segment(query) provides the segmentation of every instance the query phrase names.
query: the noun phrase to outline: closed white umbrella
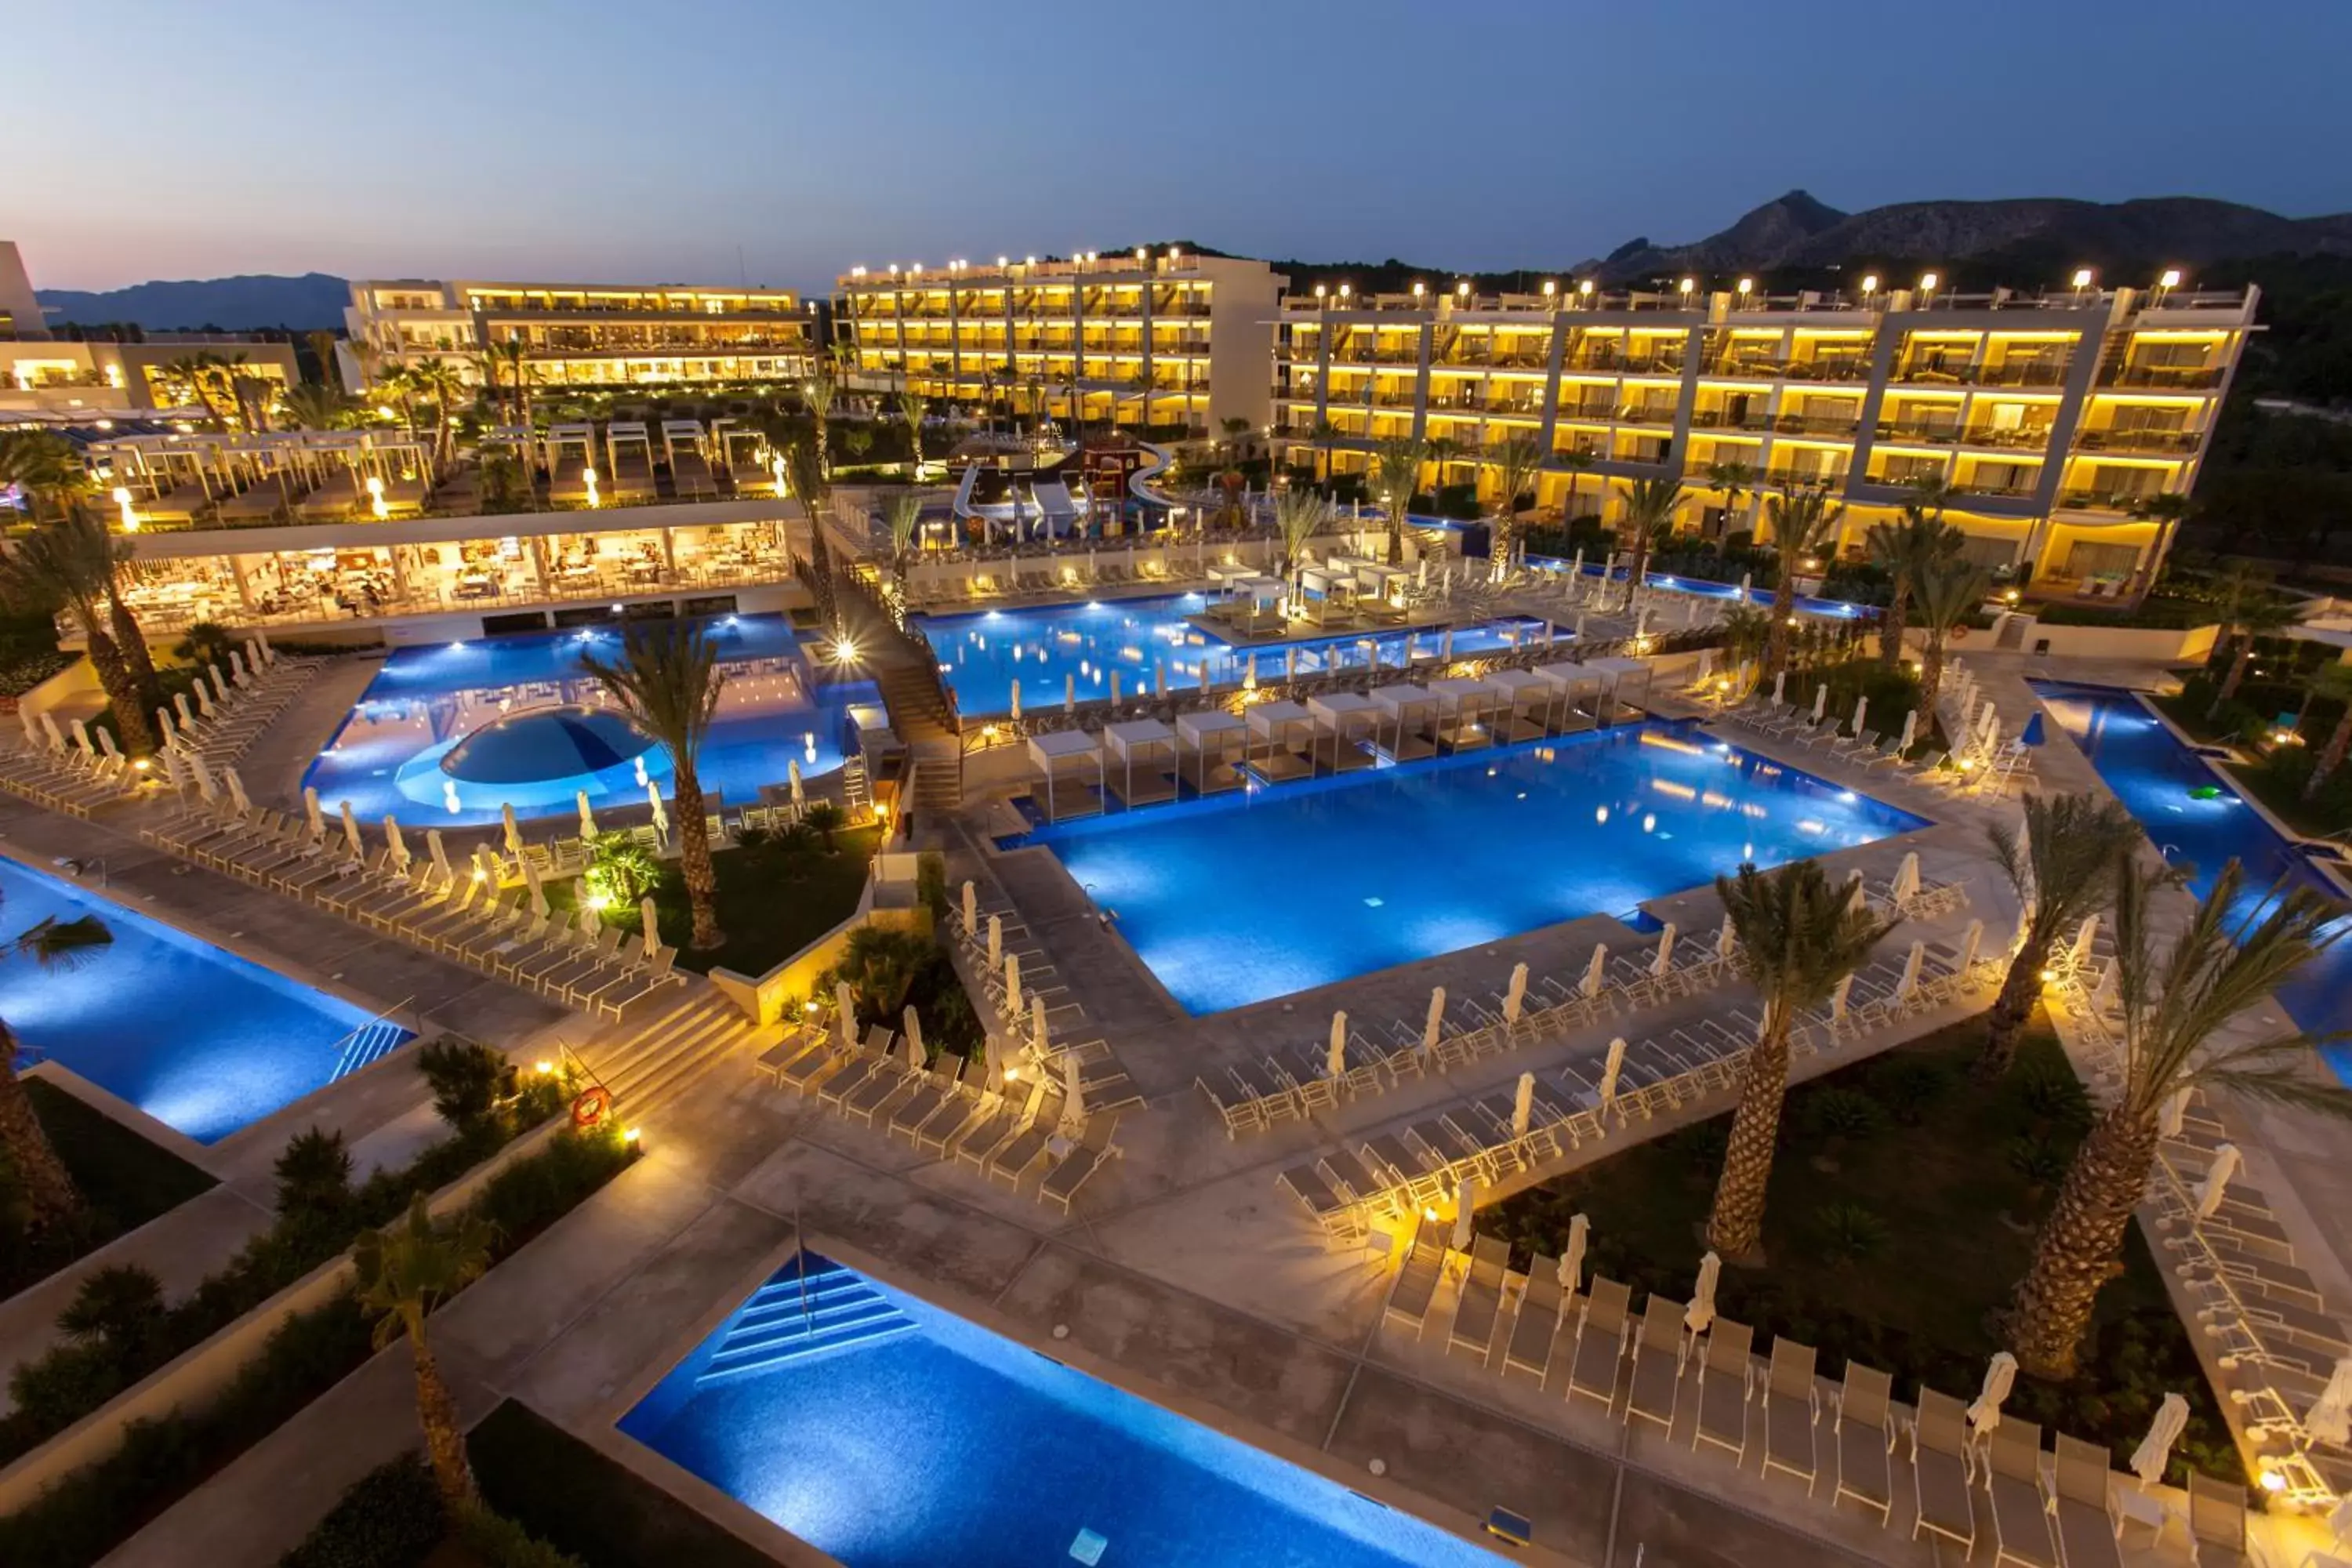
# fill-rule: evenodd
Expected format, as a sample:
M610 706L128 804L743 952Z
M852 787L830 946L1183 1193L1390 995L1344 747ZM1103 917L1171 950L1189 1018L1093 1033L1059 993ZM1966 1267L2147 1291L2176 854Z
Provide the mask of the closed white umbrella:
M1051 1047L1047 1006L1043 994L1033 993L1031 996L1031 1032L1034 1051L1041 1058L1049 1053Z
M1421 1047L1423 1055L1433 1054L1441 1036L1446 996L1445 989L1442 986L1433 988L1424 1023Z
M648 895L641 900L640 910L642 940L649 950L659 943L659 931L657 909L653 898Z
M313 786L304 788L303 801L308 834L314 840L323 838L325 831L322 809L319 791Z
M669 824L668 815L661 796L657 781L648 781L646 787L648 801L651 808L652 823L657 833L667 836Z
M1866 695L1858 696L1850 725L1849 734L1859 737L1863 732L1863 728L1867 709L1868 700Z
M992 969L1000 965L1003 959L1003 926L1001 915L992 913L988 920L986 943L986 955L989 967Z
M788 780L791 802L796 809L805 805L804 784L797 759L790 759L788 763Z
M173 694L173 704L183 730L193 728L194 722L194 716L191 709L187 693L184 691Z
M1748 601L1752 589L1752 574L1743 574L1739 585L1739 599L1744 604Z
M505 847L508 853L520 857L523 851L524 841L512 804L502 802L500 808Z
M207 803L216 803L218 795L214 778L200 754L190 752L185 759L201 799Z
M232 805L240 815L249 814L252 808L240 775L234 766L225 766L222 771L223 781L226 785Z
M1917 897L1921 887L1920 866L1916 851L1905 854L1892 882L1890 891L1891 900L1899 907L1906 905Z
M1605 971L1607 950L1606 943L1597 943L1592 952L1580 987L1582 994L1588 998L1599 996L1605 984Z
M2306 1411L2304 1425L2308 1435L2316 1441L2339 1447L2352 1444L2352 1357L2340 1357L2335 1362L2331 1376L2322 1394Z
M1155 699L1164 698L1166 692L1167 678L1167 665L1164 659L1155 660L1152 690Z
M1674 922L1667 922L1662 930L1651 966L1651 973L1654 978L1664 978L1672 971L1673 956L1677 938L1677 928Z
M1850 916L1861 913L1865 902L1864 873L1857 868L1850 871L1845 883L1847 896L1844 901L1844 912Z
M2181 1132L2193 1091L2193 1086L2183 1085L2165 1099L2159 1110L2159 1133L2166 1139L2178 1138Z
M2131 1457L2129 1468L2147 1488L2159 1484L2166 1470L2171 1448L2185 1429L2189 1412L2184 1396L2169 1392L2163 1398L2148 1431Z
M1246 661L1244 685L1249 688L1255 689L1258 683L1257 654L1253 650L1247 655ZM1286 673L1296 673L1293 666L1286 665Z
M1514 966L1503 1002L1502 1014L1507 1026L1516 1026L1520 1020L1524 1006L1526 990L1528 978L1528 967L1524 962Z
M922 1039L919 1015L911 1003L904 1007L902 1016L902 1037L905 1047L905 1060L909 1071L920 1071L926 1064L927 1054Z
M243 655L240 649L232 648L229 653L232 682L238 688L244 688L248 682L248 677Z
M529 892L529 904L534 915L544 917L550 912L550 905L544 892L541 877L536 866L526 858L520 862L523 879Z
M1512 1116L1512 1130L1514 1138L1526 1138L1531 1124L1535 1079L1533 1072L1523 1072L1517 1080Z
M2195 1187L2195 1212L2199 1219L2209 1219L2216 1214L2225 1198L2228 1184L2242 1163L2241 1152L2233 1143L2224 1142L2217 1147L2206 1173Z
M1910 946L1895 992L1897 1000L1907 1000L1916 988L1924 962L1925 942L1916 941Z
M187 783L185 766L180 754L176 750L166 747L159 752L167 784L176 792L182 790Z
M2087 967L2093 958L2100 918L2097 913L2084 917L2069 952L2069 964L2078 971Z
M1685 1312L1685 1327L1694 1334L1706 1332L1717 1315L1715 1300L1721 1267L1720 1258L1710 1249L1703 1257L1699 1266L1694 1292Z
M228 696L227 685L217 662L213 662L207 666L213 693L216 700L226 706ZM201 689L202 683L201 678L198 683Z
M198 710L204 718L210 719L215 715L215 702L209 689L200 676L192 682L192 689L194 695Z
M1599 1087L1601 1099L1604 1108L1613 1103L1618 1092L1618 1088L1628 1044L1621 1036L1611 1040L1605 1059L1601 1079Z
M1727 919L1719 928L1714 950L1718 958L1728 960L1734 956L1737 947L1737 931L1732 921Z
M2013 1384L2018 1363L2009 1352L1997 1352L1989 1363L1982 1387L1977 1400L1969 1405L1967 1413L1971 1431L1981 1438L2000 1425L2001 1402L2008 1396Z
M74 744L87 757L94 755L95 748L86 721L79 717L75 717L68 721Z
M1066 714L1074 712L1076 699L1075 676L1074 672L1066 672L1064 700L1064 707Z
M853 993L847 981L836 981L835 996L839 1037L844 1049L854 1048L856 1044L856 1022Z
M477 845L473 855L474 876L476 880L484 882L495 889L500 879L499 860L488 845ZM584 904L581 907L582 929L593 931L596 929L593 909Z
M1441 661L1450 664L1454 658L1454 639L1453 627L1449 625L1442 634L1440 658Z
M966 879L961 886L961 911L963 930L968 939L977 929L977 902L976 887L973 880Z
M347 798L340 804L340 812L344 836L351 852L354 858L364 858L365 849L360 828L351 801Z
M1898 752L1907 752L1915 742L1919 715L1916 709L1906 713L1897 745Z
M1347 1016L1344 1011L1334 1011L1327 1047L1326 1077L1336 1081L1345 1077L1347 1070L1346 1056Z
M445 883L451 879L451 868L446 857L446 848L441 831L436 828L428 828L426 837L429 858L439 879Z
M37 714L31 708L20 705L18 710L21 725L27 746L37 748L43 744L44 738L41 733ZM163 736L167 742L172 738L167 713L159 708L157 717L164 721Z
M1457 1252L1468 1251L1475 1225L1475 1212L1478 1184L1475 1175L1465 1175L1457 1187L1455 1218L1451 1238L1451 1247Z
M1783 702L1787 671L1783 669L1776 673L1771 694L1771 702L1777 706Z
M1817 725L1825 715L1828 694L1828 684L1824 681L1817 685L1815 699L1812 709L1812 720Z
M1110 700L1115 707L1123 701L1121 672L1115 669L1110 672L1109 684Z
M1022 718L1021 686L1020 680L1016 678L1010 682L1010 718L1016 722Z
M1064 1086L1063 1119L1066 1124L1074 1125L1083 1121L1087 1114L1081 1068L1076 1052L1065 1053L1061 1063Z
M593 841L598 835L598 829L588 793L584 788L575 792L575 800L581 836L583 841Z
M94 734L100 753L108 760L118 759L121 756L111 730L100 729Z
M1589 1245L1590 1220L1587 1215L1580 1213L1571 1216L1565 1246L1558 1263L1557 1279L1564 1296L1571 1298L1580 1289L1582 1263Z
M1008 1016L1017 1016L1022 1009L1022 1000L1019 954L1007 952L1003 958L1003 972L1006 996L1005 1010Z

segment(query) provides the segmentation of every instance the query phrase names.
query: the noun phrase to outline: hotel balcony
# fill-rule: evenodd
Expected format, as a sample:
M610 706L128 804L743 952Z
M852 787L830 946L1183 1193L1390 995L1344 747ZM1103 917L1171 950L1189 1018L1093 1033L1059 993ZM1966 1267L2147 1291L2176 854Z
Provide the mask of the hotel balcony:
M1896 368L1890 378L1896 382L1929 385L2025 386L2062 386L2068 370L2064 364L2041 361L1993 365L1927 361Z
M1851 439L1858 433L1858 412L1844 416L1819 416L1790 414L1779 415L1770 420L1770 428L1778 433L1829 437Z
M2087 451L2142 452L2172 454L2194 454L2203 438L2202 432L2157 429L2083 429L2076 434L2076 447Z
M2103 367L2098 380L2101 386L2144 388L2181 391L2211 389L2221 386L2225 370L2218 366L2126 365Z

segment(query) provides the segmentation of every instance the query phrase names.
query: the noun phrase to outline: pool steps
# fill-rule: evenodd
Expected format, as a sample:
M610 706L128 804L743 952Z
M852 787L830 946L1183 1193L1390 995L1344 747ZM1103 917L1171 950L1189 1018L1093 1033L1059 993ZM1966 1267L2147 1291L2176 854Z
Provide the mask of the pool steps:
M410 1037L410 1031L390 1021L379 1019L366 1024L348 1036L341 1042L341 1052L330 1081L339 1080L365 1068L387 1055Z
M813 1258L805 1279L789 1275L772 1279L754 1293L695 1383L698 1389L732 1378L762 1373L826 1352L882 1342L914 1332L917 1325L864 1279L841 1266Z

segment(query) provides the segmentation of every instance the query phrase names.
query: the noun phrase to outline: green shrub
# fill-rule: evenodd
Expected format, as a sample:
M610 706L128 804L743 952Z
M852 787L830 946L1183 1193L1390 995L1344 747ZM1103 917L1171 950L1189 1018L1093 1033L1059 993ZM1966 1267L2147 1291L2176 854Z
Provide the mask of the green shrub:
M352 1486L299 1546L279 1558L279 1568L416 1568L434 1552L446 1533L444 1509L429 1467L420 1453L411 1451L376 1468Z
M2094 1113L2086 1090L2073 1072L2061 1066L2035 1068L2017 1075L2015 1096L2020 1106L2032 1120L2054 1129L2079 1134L2090 1127Z
M919 901L931 914L935 922L943 922L948 919L950 911L944 856L936 850L924 850L918 855L917 888Z
M2031 1137L2013 1140L2008 1146L2006 1157L2011 1167L2034 1189L2052 1187L2063 1179L2072 1159L2072 1149L2047 1137Z
M483 1507L466 1509L458 1521L457 1537L485 1568L582 1568L581 1560L533 1537L518 1523Z
M314 1126L290 1139L274 1164L278 1211L281 1218L294 1216L330 1224L347 1211L352 1200L352 1177L353 1163L341 1131L326 1132Z
M1710 1173L1720 1168L1727 1152L1728 1130L1724 1117L1712 1117L1706 1121L1692 1124L1671 1135L1668 1142L1677 1158L1695 1173Z
M1878 1101L1861 1090L1826 1087L1805 1097L1803 1108L1804 1123L1811 1136L1824 1140L1857 1140L1872 1136L1883 1127L1886 1117Z
M1896 1121L1914 1127L1923 1121L1927 1111L1951 1088L1951 1075L1939 1062L1916 1057L1895 1056L1873 1067L1867 1079L1868 1091L1885 1104Z
M1883 1249L1890 1235L1885 1222L1876 1212L1859 1203L1834 1203L1819 1207L1813 1217L1814 1232L1825 1254L1843 1265L1866 1259Z
M432 1089L436 1111L447 1125L463 1131L488 1121L499 1100L514 1092L514 1070L500 1052L478 1043L452 1037L430 1041L417 1049L416 1065Z

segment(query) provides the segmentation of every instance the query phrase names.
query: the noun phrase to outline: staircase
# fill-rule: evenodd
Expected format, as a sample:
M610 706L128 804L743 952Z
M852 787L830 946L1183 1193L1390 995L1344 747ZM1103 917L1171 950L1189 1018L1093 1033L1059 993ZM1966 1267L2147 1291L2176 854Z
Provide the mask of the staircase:
M961 746L953 738L940 738L909 743L908 808L926 815L945 816L959 810L963 804Z
M873 672L895 731L908 743L951 734L936 676L919 668L910 655L904 655L894 648L873 658Z
M667 1011L631 1034L617 1048L605 1045L590 1064L614 1098L618 1112L625 1121L634 1121L675 1097L739 1049L768 1039L731 1002L706 984L689 984L678 1001Z
M354 1030L337 1044L338 1058L330 1081L339 1080L363 1068L385 1056L411 1037L410 1031L388 1020L378 1018Z
M803 1253L751 1297L696 1381L698 1389L733 1378L763 1373L824 1353L882 1343L914 1332L917 1326L863 1278L823 1258Z

